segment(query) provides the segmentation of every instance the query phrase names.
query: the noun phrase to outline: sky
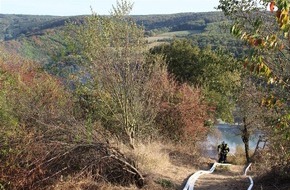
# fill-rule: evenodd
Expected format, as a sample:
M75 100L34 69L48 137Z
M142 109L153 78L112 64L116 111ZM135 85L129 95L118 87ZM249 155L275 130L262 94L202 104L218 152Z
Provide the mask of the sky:
M91 14L91 6L93 11L101 15L105 15L109 14L110 10L112 9L112 5L116 5L116 0L0 0L0 14L18 14L41 15L70 16L79 15L86 15ZM134 3L133 9L130 15L137 15L160 14L169 14L187 12L200 12L217 11L213 7L217 7L219 0L131 0L130 2Z

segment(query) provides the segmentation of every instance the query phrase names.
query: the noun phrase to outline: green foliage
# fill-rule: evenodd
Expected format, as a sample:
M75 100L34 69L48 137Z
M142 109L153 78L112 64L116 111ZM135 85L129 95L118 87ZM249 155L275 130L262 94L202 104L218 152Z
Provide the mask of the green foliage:
M44 29L53 28L58 26L63 25L67 17L48 16L30 15L9 15L1 14L0 17L0 41L5 40L10 40L15 39L22 36L41 35L43 35L43 31Z
M170 188L174 188L175 186L175 184L171 181L167 179L158 179L157 182L159 184L164 188L169 189Z
M10 76L2 70L0 72L0 84L1 88L0 95L0 119L1 123L0 125L3 126L7 125L8 126L16 126L18 122L17 123L17 119L13 116L11 107L7 101L9 97L8 98L9 89L12 85L13 87L13 80L11 76Z
M210 12L208 13L184 13L165 15L136 15L128 16L132 19L140 26L144 27L148 34L154 35L166 32L173 31L195 30L203 32L208 25L217 23L226 20L223 14L219 12ZM75 21L84 19L84 16L63 17L59 16L48 16L26 15L8 15L2 14L0 24L2 30L0 30L0 40L7 40L18 39L22 37L40 36L45 35L47 30L51 30L58 29L63 26L68 20Z
M0 28L4 28L2 32L0 29L0 40L2 35L3 37L4 43L9 51L16 51L26 57L40 60L43 64L47 64L49 61L49 68L52 69L63 69L64 66L69 67L72 65L63 65L59 68L54 64L54 60L51 59L51 53L54 52L60 56L61 56L62 52L56 52L60 50L56 46L64 46L63 39L59 34L67 21L79 23L82 23L86 16L62 17L43 16L21 15L1 15ZM146 36L151 36L153 40L158 39L157 41L172 41L171 37L184 38L189 38L200 47L204 47L210 43L214 49L222 46L231 47L233 52L237 55L243 52L240 44L230 36L229 31L224 29L223 25L229 22L226 19L221 12L211 12L209 13L187 13L167 15L144 15L140 16L134 15L126 16L131 19L144 28ZM6 41L4 36L7 36ZM150 37L148 40L151 41Z
M289 108L290 103L288 98L290 90L289 77L290 76L289 69L290 64L289 57L289 5L289 0L276 0L272 1L266 0L260 2L259 6L253 1L236 1L220 0L219 8L230 18L233 20L233 25L231 30L232 34L246 42L249 50L245 57L241 59L241 63L247 68L256 79L254 81L259 90L254 92L262 94L265 97L256 100L256 104L261 101L260 109L265 109L272 114L256 113L256 109L248 109L247 115L251 116L256 115L255 121L258 118L264 118L261 120L265 123L260 130L263 131L271 143L269 152L271 156L270 160L272 171L284 178L289 170L289 120L287 119L290 111ZM242 101L241 105L245 105L245 101ZM253 94L253 91L250 92L249 94ZM248 90L246 87L244 90Z
M70 23L67 27L68 37L67 41L68 53L79 69L74 76L81 83L75 83L80 85L77 91L79 93L80 103L85 105L85 107L93 119L100 120L107 129L116 134L128 143L134 146L134 139L141 134L141 132L152 125L158 109L158 105L162 94L163 87L154 88L157 83L159 78L166 74L166 70L162 67L163 60L157 57L148 57L146 50L147 45L144 36L144 31L134 22L127 16L133 5L125 1L121 1L113 10L110 16L106 17L94 14L86 18L82 23ZM147 60L153 61L153 64L148 64Z
M184 40L177 40L168 45L161 45L152 49L150 53L157 54L164 54L168 66L168 70L169 72L174 74L177 80L181 82L187 82L196 83L195 78L192 76L197 76L199 71L198 67L200 65L196 64L199 54L200 49L191 45L190 41Z
M163 54L166 59L168 67L168 71L173 74L179 82L183 83L185 82L195 86L200 86L203 90L207 101L215 107L217 112L216 116L226 121L231 122L233 121L232 112L235 105L234 98L235 93L239 85L240 75L240 69L235 60L231 55L223 51L212 51L209 47L202 49L192 45L191 41L185 40L177 40L168 45L162 45L151 50L151 53L156 54Z
M172 31L193 30L203 30L208 24L226 20L226 19L223 14L220 14L220 12L208 12L206 13L182 13L166 15L143 15L141 16L137 15L133 15L132 17L136 22L137 24L142 25L146 28L147 31L152 31L167 28L167 31Z

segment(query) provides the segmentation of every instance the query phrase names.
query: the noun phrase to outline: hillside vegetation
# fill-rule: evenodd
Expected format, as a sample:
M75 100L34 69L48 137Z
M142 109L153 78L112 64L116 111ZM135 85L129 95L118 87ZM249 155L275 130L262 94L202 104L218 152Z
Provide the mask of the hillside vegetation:
M43 16L21 15L10 15L0 14L0 25L1 29L0 34L0 39L1 41L6 40L10 40L15 39L21 36L40 35L44 34L43 33L42 31L46 29L52 29L59 26L63 26L65 22L67 19L66 17L48 16Z
M231 36L227 27L228 22L221 12L209 12L207 13L186 13L162 15L141 15L143 16L133 15L129 17L138 24L138 25L144 27L145 35L150 43L149 48L164 42L169 42L176 38L186 38L192 40L194 44L200 47L212 46L214 48L228 48L237 55L242 54L242 47L241 43ZM0 17L0 39L9 51L15 51L23 56L34 59L44 61L50 61L51 57L49 54L53 53L54 47L58 46L63 43L63 39L60 35L60 33L67 22L79 21L83 20L85 16L62 17L56 16L44 16L22 15L8 15L2 14Z
M126 0L121 0L114 8L112 14L104 16L96 15L67 17L20 15L1 15L0 78L0 189L141 189L181 189L188 176L198 169L207 169L214 160L208 159L205 143L209 134L219 135L214 128L220 120L230 123L238 123L244 148L229 158L230 163L243 165L251 162L253 175L263 189L273 189L273 187L289 188L290 149L289 70L289 41L287 37L290 26L290 18L283 16L282 21L276 14L271 16L268 12L258 10L252 0L244 2L227 0L221 0L219 8L222 12L172 14L168 15L129 15L134 5ZM249 139L258 132L267 142L266 147L253 152L249 150ZM277 10L285 12L284 3L278 4Z
M0 188L5 189L68 189L72 184L82 189L93 188L110 188L143 187L149 189L178 188L191 171L180 168L187 173L181 173L177 180L171 175L163 176L162 171L173 165L172 161L194 166L197 159L199 141L203 140L210 129L211 123L205 124L206 120L213 120L212 113L214 109L202 98L202 90L185 84L180 84L168 73L166 64L162 56L149 54L143 29L131 20L124 19L131 6L125 3L118 6L118 11L113 15L104 17L92 16L74 18L65 27L62 23L51 26L51 23L65 22L58 17L41 17L34 22L23 22L29 17L34 20L36 16L11 15L3 16L9 29L4 31L0 57L0 131L0 156L1 162L0 171ZM193 163L187 163L186 159L178 160L184 155ZM192 144L187 149L182 146L186 142ZM155 150L147 147L161 146ZM30 23L36 23L35 27ZM29 33L26 29L32 29Z
M146 15L138 16L136 15L130 16L137 24L142 25L149 34L156 33L177 31L188 30L195 30L203 32L208 25L212 23L218 23L226 20L222 12L211 12L209 13L182 13L178 14L158 15ZM64 25L67 20L72 19L81 19L85 16L64 17L56 16L48 16L26 15L10 15L0 14L0 23L1 29L0 34L1 40L8 40L15 39L23 35L32 35L35 33L41 33L42 30L48 29L52 29Z

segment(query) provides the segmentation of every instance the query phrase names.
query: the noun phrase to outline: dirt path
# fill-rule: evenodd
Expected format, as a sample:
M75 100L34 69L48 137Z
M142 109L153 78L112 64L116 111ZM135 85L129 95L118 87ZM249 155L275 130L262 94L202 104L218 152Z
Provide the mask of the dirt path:
M206 174L199 177L195 184L194 190L247 190L250 184L248 178L243 175L244 170L243 166L230 165L232 166L217 166L215 170L212 174Z

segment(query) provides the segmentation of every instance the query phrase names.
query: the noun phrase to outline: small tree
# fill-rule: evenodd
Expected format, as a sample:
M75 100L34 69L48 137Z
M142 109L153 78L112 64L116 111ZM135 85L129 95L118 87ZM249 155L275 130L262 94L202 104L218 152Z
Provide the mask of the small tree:
M235 116L236 120L241 126L241 137L244 144L245 156L248 163L251 161L251 157L249 153L249 142L254 133L264 133L264 130L267 124L266 125L265 119L269 114L261 105L261 101L264 95L257 87L256 84L258 79L254 77L248 76L250 75L245 75L242 80L241 84L242 84L239 92L237 95L237 108L235 112Z
M68 26L69 39L68 40L74 62L78 64L79 74L83 74L80 78L81 82L80 85L83 86L92 101L88 102L93 110L94 118L100 119L106 128L118 135L124 134L131 146L134 146L134 141L137 135L145 128L152 124L158 110L158 106L162 93L162 84L156 89L152 88L159 78L166 74L162 59L156 57L149 58L146 54L146 43L143 29L135 24L128 16L132 8L132 4L125 1L120 1L113 9L110 16L99 16L95 14L86 18L80 23L70 23ZM147 63L147 59L154 62L151 64Z

